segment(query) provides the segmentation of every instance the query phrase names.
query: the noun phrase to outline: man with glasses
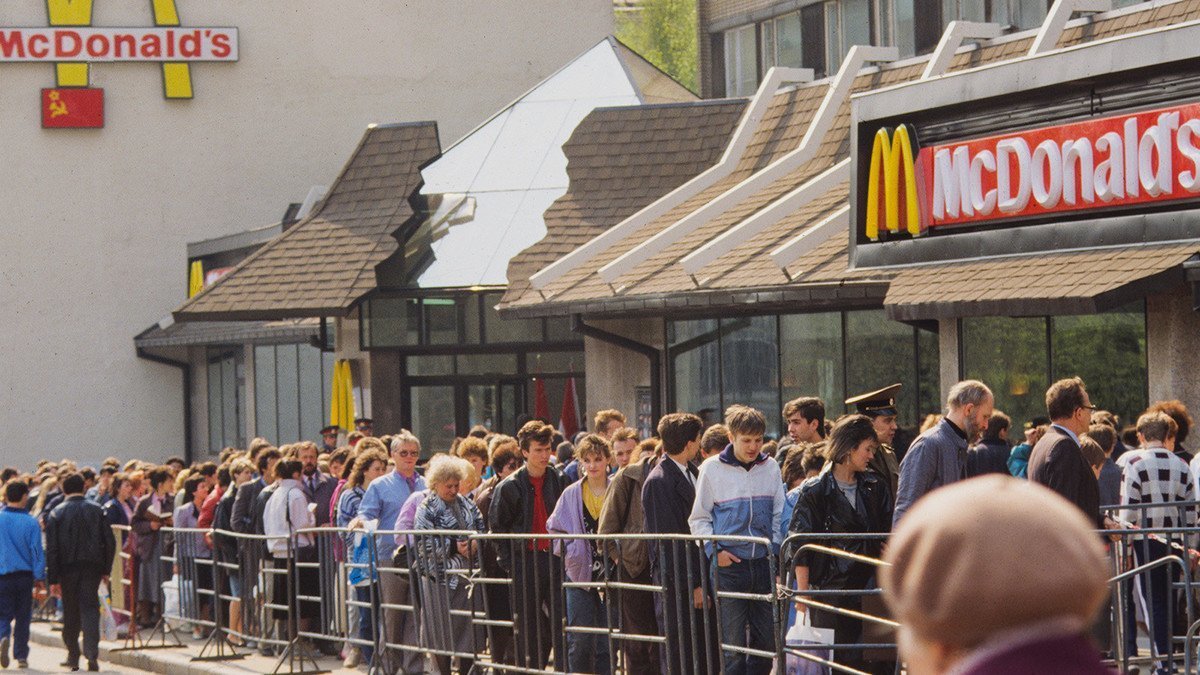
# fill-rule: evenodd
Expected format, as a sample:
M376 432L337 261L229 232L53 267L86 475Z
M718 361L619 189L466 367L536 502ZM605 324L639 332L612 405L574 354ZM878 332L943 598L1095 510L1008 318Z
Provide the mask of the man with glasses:
M376 521L379 529L388 529L395 523L402 506L412 493L426 489L425 479L416 473L416 466L421 450L420 442L411 432L404 430L393 437L389 452L396 468L393 472L372 481L364 494L358 515L349 525L352 530L365 521ZM385 611L386 639L388 643L412 646L399 654L399 671L405 673L423 672L423 657L418 647L416 617L408 612L389 609ZM409 604L409 575L399 571L381 570L379 583L383 602L395 605ZM377 555L381 567L407 568L407 555L396 556L396 538L390 535L376 536ZM394 672L394 667L387 672Z
M1029 465L1029 478L1050 488L1080 508L1089 519L1101 529L1105 528L1105 518L1101 515L1099 489L1095 474L1081 453L1079 437L1088 430L1092 413L1096 408L1091 403L1083 381L1077 377L1057 381L1047 390L1045 399L1051 426L1031 451Z

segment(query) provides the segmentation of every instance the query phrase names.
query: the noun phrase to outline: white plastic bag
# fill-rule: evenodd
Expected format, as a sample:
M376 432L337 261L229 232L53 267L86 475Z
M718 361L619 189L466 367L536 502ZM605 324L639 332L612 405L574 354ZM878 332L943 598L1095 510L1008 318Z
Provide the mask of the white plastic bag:
M179 579L176 575L162 583L162 594L163 600L162 615L168 628L174 628L178 627L183 623L179 620L180 614L180 604Z
M832 660L832 650L822 647L835 644L834 629L818 628L811 626L809 615L812 608L802 613L798 612L796 619L787 632L785 641L788 652L786 658L786 675L827 675L831 672L829 667L798 655L792 652L799 651L826 660Z
M105 584L101 583L98 589L99 604L100 612L100 635L103 640L114 641L119 640L118 627L112 609L109 592Z

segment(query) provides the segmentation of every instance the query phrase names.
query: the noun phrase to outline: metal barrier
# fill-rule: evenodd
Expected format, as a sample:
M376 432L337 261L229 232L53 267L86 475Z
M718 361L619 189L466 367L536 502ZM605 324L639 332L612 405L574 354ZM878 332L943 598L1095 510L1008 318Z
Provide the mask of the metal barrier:
M815 662L835 671L861 675L884 672L898 673L900 668L895 633L899 625L888 616L884 607L876 573L885 563L877 557L889 533L798 533L789 535L780 548L780 565L785 568L780 593L791 604L803 605L814 627L834 630L834 643L803 648L787 645L783 634L779 639L778 663L784 663L790 658ZM806 569L807 589L797 589L797 567ZM799 609L788 612L798 620ZM824 659L818 652L829 653Z

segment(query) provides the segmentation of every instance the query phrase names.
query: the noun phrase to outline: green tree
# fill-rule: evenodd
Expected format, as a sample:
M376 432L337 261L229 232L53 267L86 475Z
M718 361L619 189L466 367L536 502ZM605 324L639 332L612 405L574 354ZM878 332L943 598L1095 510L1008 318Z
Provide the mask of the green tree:
M694 92L698 91L697 0L641 0L638 10L618 13L616 23L617 37L636 52Z

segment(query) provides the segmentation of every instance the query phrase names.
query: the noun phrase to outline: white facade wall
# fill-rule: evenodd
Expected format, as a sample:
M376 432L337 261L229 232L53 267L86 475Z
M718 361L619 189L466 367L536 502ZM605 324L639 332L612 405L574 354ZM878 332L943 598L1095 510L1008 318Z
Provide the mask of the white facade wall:
M357 0L176 0L183 26L236 26L240 31L240 62L192 65L194 100L164 100L160 69L154 64L97 64L91 68L91 85L105 88L106 128L98 130L41 130L40 88L55 86L53 65L0 63L0 243L5 255L0 267L0 315L4 325L0 364L0 426L13 441L0 446L0 464L31 468L36 458L69 456L93 462L109 455L155 459L183 452L182 395L178 370L137 359L131 338L181 304L186 291L185 243L276 222L289 202L301 201L312 184L330 185L368 123L434 119L445 147L612 30L612 0ZM93 26L151 26L149 2L95 0ZM0 9L0 26L46 26L45 0L9 0ZM48 428L63 447L27 447L26 440Z

